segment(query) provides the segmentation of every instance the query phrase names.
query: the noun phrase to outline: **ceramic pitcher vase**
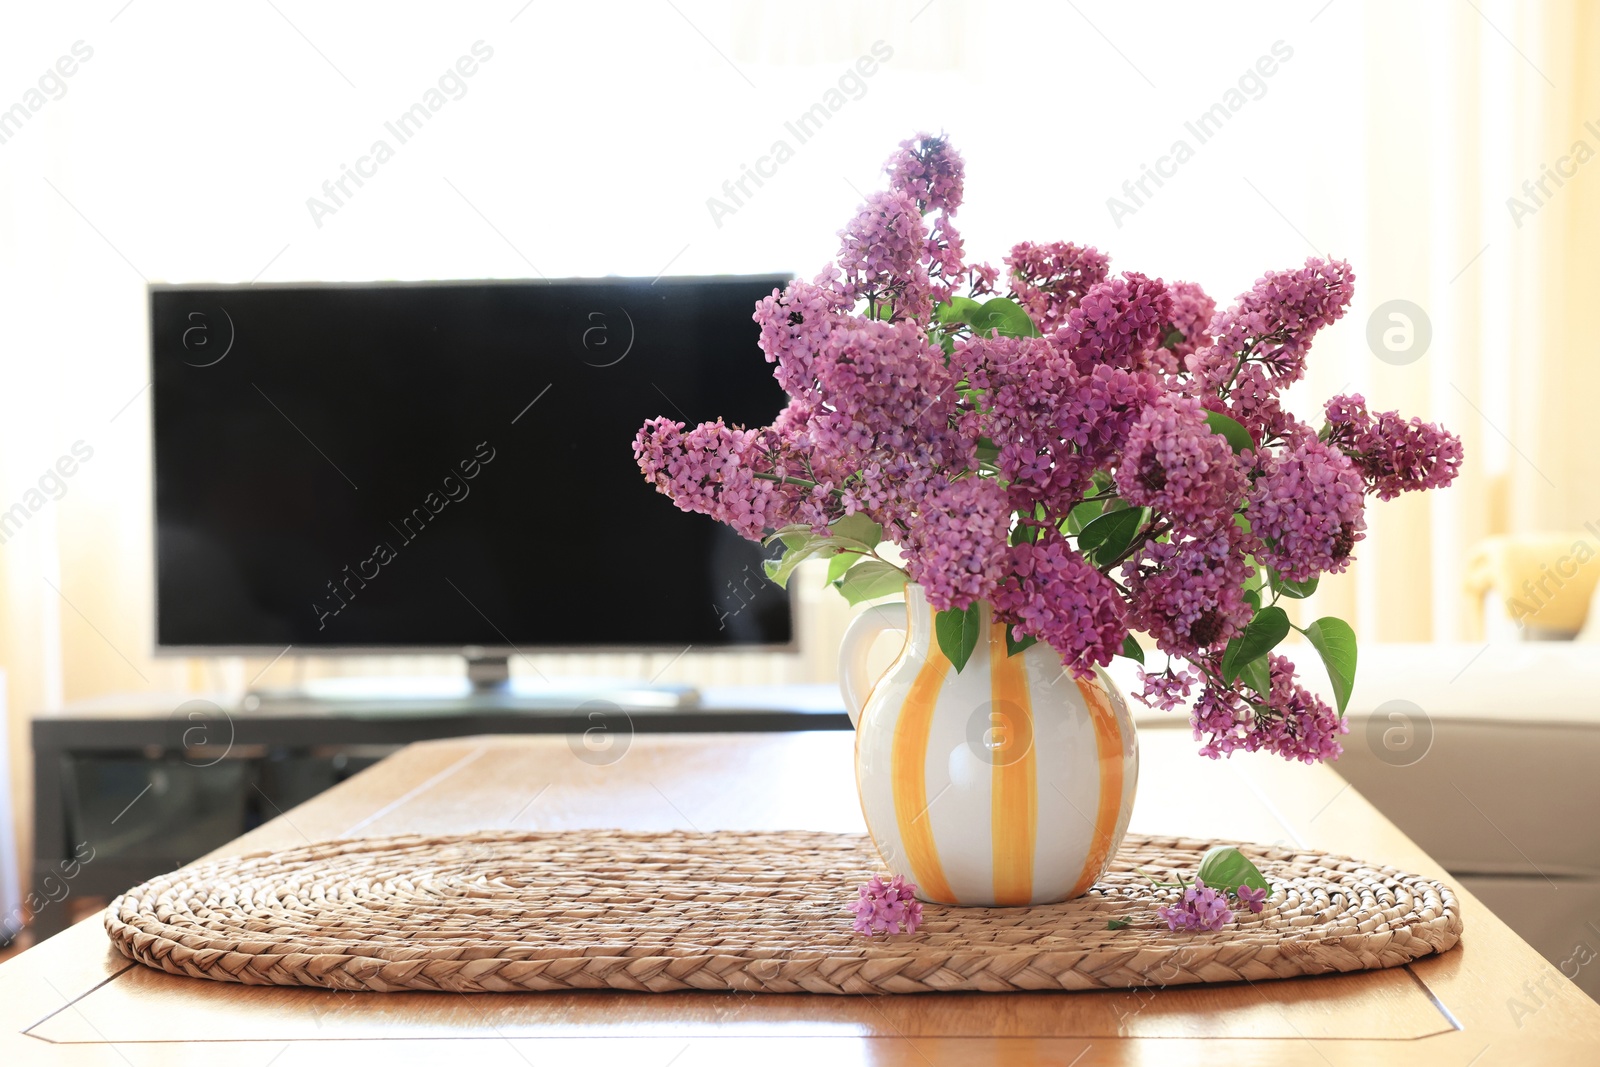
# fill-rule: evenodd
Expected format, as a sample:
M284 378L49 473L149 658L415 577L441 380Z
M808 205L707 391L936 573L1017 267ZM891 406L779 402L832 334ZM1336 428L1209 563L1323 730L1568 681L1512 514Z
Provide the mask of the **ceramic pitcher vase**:
M841 644L840 679L846 706L856 727L856 774L865 821L882 859L892 872L914 882L921 900L956 905L1015 906L1062 901L1085 893L1103 873L1126 831L1135 795L1138 761L1135 731L1125 698L1103 671L1084 682L1063 669L1060 656L1042 641L1008 657L1004 625L992 623L988 604L982 604L982 635L966 666L958 673L935 640L934 615L918 585L908 585L906 602L875 606L853 621ZM887 671L874 682L867 677L867 653L875 637L888 630L904 631L904 647Z

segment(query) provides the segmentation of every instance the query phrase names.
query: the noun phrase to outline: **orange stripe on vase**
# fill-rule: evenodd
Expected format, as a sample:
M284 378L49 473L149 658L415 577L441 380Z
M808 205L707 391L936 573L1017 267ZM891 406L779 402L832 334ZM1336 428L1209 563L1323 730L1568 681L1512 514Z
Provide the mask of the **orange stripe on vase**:
M1033 873L1038 821L1037 777L1031 701L1022 655L1008 656L1004 624L992 624L989 640L991 683L991 731L1002 731L998 743L989 749L992 764L991 821L994 899L999 906L1028 905L1033 898Z
M924 898L953 904L954 899L942 867L933 833L926 781L927 750L937 701L951 663L936 646L930 649L907 694L894 729L891 756L891 772L894 808L900 838L913 879Z
M1090 681L1075 679L1094 725L1100 786L1096 824L1088 855L1078 881L1071 892L1073 897L1079 896L1090 889L1108 861L1121 808L1123 789L1124 759L1121 729L1105 692L1098 680Z

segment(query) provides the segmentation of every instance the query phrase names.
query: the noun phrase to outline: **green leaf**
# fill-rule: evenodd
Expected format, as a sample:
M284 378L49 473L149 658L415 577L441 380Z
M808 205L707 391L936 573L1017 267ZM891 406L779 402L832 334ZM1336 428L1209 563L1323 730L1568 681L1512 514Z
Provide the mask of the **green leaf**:
M1340 716L1344 714L1352 691L1357 669L1357 645L1354 631L1347 623L1335 617L1325 617L1315 621L1301 631L1320 654L1334 689Z
M830 583L836 583L853 566L867 557L855 552L840 552L833 556L830 562L826 580Z
M909 577L905 571L882 560L867 558L848 570L842 578L833 583L852 606L866 601L897 593L905 588Z
M1007 657L1017 655L1038 642L1036 638L1030 635L1018 638L1013 631L1012 626L1008 624L1006 628Z
M829 527L831 536L855 542L851 547L860 547L866 550L874 549L882 540L882 527L862 513L859 512L836 520Z
M1105 501L1101 500L1083 502L1077 505L1069 512L1066 522L1064 532L1070 536L1075 536L1080 534L1085 525L1097 518L1105 511Z
M958 673L965 667L980 639L981 623L981 610L979 602L975 602L965 610L947 609L938 612L935 619L935 629L940 648Z
M1209 410L1205 418L1212 432L1219 434L1225 438L1235 453L1256 447L1254 440L1244 426L1227 415Z
M1270 697L1270 665L1267 657L1261 656L1247 663L1241 670L1239 676L1258 694L1265 700Z
M1112 919L1107 921L1106 930L1119 930L1132 925L1132 919Z
M1196 875L1213 889L1234 892L1241 886L1247 886L1253 889L1270 891L1270 886L1257 867L1234 846L1216 846L1205 852Z
M1125 636L1122 646L1121 656L1135 660L1143 666L1145 660L1143 649L1131 633Z
M1128 548L1148 517L1150 511L1145 508L1128 508L1108 512L1086 524L1079 535L1079 551L1084 553L1098 567L1115 559Z
M839 551L836 542L825 536L812 534L806 539L792 545L788 538L783 539L788 548L779 559L763 561L763 568L768 579L785 588L795 569L805 560L813 558L829 558Z
M960 322L971 323L973 315L979 312L983 306L976 301L965 297L953 297L950 302L939 304L935 309L937 321L942 324L948 324Z
M817 534L804 524L795 524L781 528L768 537L764 543L770 545L775 541L781 542L786 550L780 559L764 561L763 568L768 578L782 587L786 586L795 569L807 559L835 557L843 547L869 553L882 539L881 526L863 514L857 513L839 519L830 525L828 534Z
M1040 337L1040 332L1025 311L1015 302L1003 297L994 297L984 303L966 319L977 334L987 336L994 332L1011 337Z
M1185 336L1182 331L1169 324L1168 331L1163 337L1159 346L1169 349L1173 349L1185 340Z
M858 513L840 518L830 525L827 534L817 535L807 524L793 524L780 528L762 542L768 546L779 540L790 550L808 546L819 538L838 545L869 551L882 541L881 527L863 514Z
M1291 627L1287 614L1280 608L1274 606L1265 608L1256 613L1241 635L1229 641L1222 660L1222 672L1224 681L1230 684L1236 679L1246 665L1263 656L1279 644L1288 633Z
M799 548L813 540L817 536L808 526L799 524L782 527L766 538L763 543L769 546L775 542L781 542L786 548L791 549Z
M1313 594L1318 587L1319 579L1315 577L1305 582L1297 582L1283 578L1274 570L1269 570L1269 577L1271 588L1280 595L1294 599L1303 599Z

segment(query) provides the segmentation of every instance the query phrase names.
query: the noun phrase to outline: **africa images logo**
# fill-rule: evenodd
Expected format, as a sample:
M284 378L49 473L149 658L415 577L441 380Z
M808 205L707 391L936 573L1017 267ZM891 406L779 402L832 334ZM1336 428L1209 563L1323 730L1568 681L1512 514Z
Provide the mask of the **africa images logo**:
M415 507L396 524L392 519L389 524L400 538L400 547L410 544L451 503L464 501L471 492L469 484L496 455L496 450L485 440L477 445L473 457L458 462L459 475L454 471L444 477L438 490L429 491L419 506ZM384 540L376 544L370 556L358 562L355 566L345 565L340 576L325 583L331 597L327 602L312 601L311 606L317 618L319 631L325 629L327 620L341 613L366 585L379 577L382 568L398 558L399 550L390 540Z

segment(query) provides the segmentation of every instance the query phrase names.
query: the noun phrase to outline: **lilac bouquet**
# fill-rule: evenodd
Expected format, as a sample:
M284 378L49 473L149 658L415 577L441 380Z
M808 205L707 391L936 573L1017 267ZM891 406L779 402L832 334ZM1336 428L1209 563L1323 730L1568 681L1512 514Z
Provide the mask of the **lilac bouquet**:
M1081 677L1120 654L1145 662L1137 631L1169 655L1163 671L1143 670L1144 701L1169 710L1189 701L1204 755L1263 749L1308 762L1336 757L1357 656L1352 628L1336 618L1320 618L1301 631L1325 661L1338 711L1298 684L1290 660L1272 652L1292 628L1279 600L1310 596L1321 574L1345 570L1364 534L1365 498L1448 485L1463 459L1459 439L1431 424L1368 411L1360 395L1329 400L1320 429L1297 420L1282 406L1283 389L1302 377L1311 339L1346 310L1354 281L1348 263L1310 258L1301 268L1267 273L1224 311L1196 284L1111 272L1106 254L1069 243L1017 244L999 269L967 261L953 218L963 199L963 160L944 139L923 135L904 142L887 164L889 190L875 193L841 232L839 258L812 281L797 280L756 305L761 347L791 401L770 427L649 420L633 444L643 474L678 505L783 548L767 574L782 584L803 559L827 558L830 581L854 604L918 582L934 610L940 647L959 671L977 643L978 602L988 601L1013 653L1043 640Z

